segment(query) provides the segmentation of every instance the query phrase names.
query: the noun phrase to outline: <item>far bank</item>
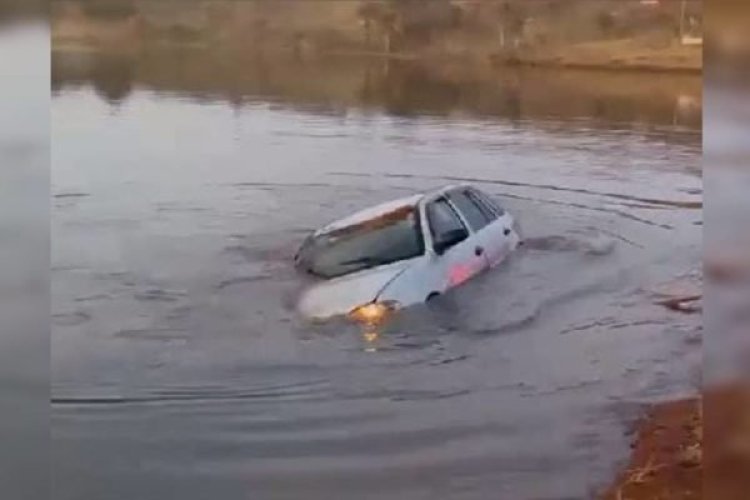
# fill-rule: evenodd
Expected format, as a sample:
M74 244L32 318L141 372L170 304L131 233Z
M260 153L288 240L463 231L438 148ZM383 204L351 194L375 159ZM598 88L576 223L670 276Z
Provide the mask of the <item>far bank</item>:
M224 53L253 54L268 58L287 57L305 59L342 55L353 58L372 58L419 61L424 65L521 66L640 71L683 72L698 74L702 71L702 35L690 36L685 24L696 24L695 17L673 9L668 2L658 8L612 2L580 0L562 6L554 2L536 2L533 8L508 1L502 9L496 2L432 1L428 7L411 8L409 2L332 2L321 9L321 2L277 2L273 5L259 2L191 2L189 7L130 0L111 0L99 3L55 1L52 12L52 45L55 50L67 49L133 53L163 46L202 48Z

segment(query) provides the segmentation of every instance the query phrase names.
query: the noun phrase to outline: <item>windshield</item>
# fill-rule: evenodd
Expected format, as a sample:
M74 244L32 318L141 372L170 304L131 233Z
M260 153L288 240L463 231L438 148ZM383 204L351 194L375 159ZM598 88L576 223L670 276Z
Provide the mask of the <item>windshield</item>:
M424 253L424 243L415 206L408 206L360 223L309 238L303 245L297 257L299 265L312 274L326 278L331 278L390 263L416 257Z

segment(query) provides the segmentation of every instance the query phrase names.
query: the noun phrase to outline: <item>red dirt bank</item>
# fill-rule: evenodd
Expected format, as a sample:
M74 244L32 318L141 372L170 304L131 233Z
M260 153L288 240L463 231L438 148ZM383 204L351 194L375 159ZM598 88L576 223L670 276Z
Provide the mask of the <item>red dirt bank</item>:
M750 393L747 387L734 385L709 390L701 397L656 405L639 426L629 464L602 497L606 500L685 500L690 499L725 500L746 499L750 490L750 405Z

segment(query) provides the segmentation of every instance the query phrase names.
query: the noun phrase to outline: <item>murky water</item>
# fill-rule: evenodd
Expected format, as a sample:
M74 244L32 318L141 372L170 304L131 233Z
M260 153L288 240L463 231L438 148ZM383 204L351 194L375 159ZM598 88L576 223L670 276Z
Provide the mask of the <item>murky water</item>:
M49 36L46 28L39 25L21 25L5 17L0 7L0 166L0 316L2 323L0 334L0 416L0 489L4 498L40 498L47 495L49 400L49 272L49 93L47 81L49 77Z
M58 53L53 66L53 451L55 498L164 499L410 498L475 499L587 498L606 482L628 450L625 431L643 401L685 393L697 383L701 336L699 318L652 305L654 290L668 281L699 281L701 238L701 153L699 80L650 76L516 71L478 77L439 77L411 67L346 62L222 66L203 54L182 52L134 60ZM469 283L434 306L411 309L375 336L341 322L310 326L294 313L294 300L305 282L292 268L291 257L306 232L360 207L464 179L497 196L522 222L529 244L501 267Z

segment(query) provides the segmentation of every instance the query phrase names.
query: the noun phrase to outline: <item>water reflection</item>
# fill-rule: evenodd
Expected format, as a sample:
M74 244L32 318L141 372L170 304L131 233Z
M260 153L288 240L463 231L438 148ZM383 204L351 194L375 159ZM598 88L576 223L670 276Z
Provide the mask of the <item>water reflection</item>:
M118 103L126 99L133 89L133 82L135 78L134 70L135 68L130 59L122 57L109 57L102 60L91 68L92 74L92 79L95 83L96 90L99 95L111 103Z
M380 331L375 327L365 327L362 331L362 336L364 343L364 350L367 352L377 352L378 348L378 341L380 337Z
M138 53L108 54L87 51L59 50L52 54L52 87L55 92L66 86L92 85L107 102L118 103L127 98L136 86L172 94L177 93L196 100L223 100L240 107L246 101L276 100L297 108L320 107L336 110L356 107L381 111L397 116L465 114L474 117L501 118L513 121L535 119L584 118L600 124L667 126L679 125L699 130L701 123L701 78L690 75L663 75L531 69L509 69L429 67L412 62L371 59L332 58L309 60L267 58L262 55L241 56L183 47Z

